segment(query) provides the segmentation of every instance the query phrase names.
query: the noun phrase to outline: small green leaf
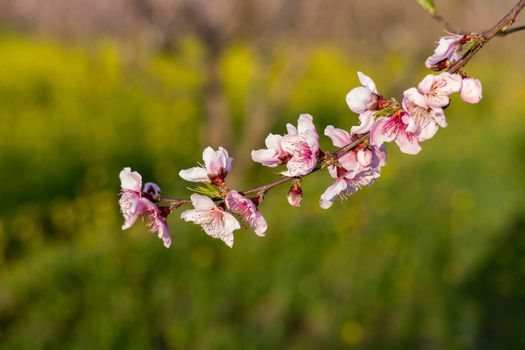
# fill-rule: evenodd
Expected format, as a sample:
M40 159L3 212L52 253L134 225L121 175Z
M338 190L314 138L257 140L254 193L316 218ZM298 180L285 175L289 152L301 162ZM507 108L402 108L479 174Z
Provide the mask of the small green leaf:
M435 5L433 0L418 0L418 3L426 10L431 14L434 14L436 10Z
M382 109L378 111L374 114L376 118L383 117L387 117L391 115L396 111L397 107L395 106L389 106L389 107Z
M220 194L219 190L208 183L204 183L205 187L200 186L193 188L187 188L191 191L207 196L211 198L220 198Z
M462 53L462 57L464 57L478 46L481 44L477 41L478 40L472 39L463 45Z

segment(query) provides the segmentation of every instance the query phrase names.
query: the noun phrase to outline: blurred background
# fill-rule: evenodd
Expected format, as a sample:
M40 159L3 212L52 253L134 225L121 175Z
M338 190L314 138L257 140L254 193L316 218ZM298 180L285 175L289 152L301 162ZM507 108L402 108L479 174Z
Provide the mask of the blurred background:
M525 101L523 32L492 41L467 67L467 72L483 81L484 99L478 106L465 105L456 96L447 112L449 126L425 144L417 157L401 154L394 145L389 145L389 161L379 182L325 211L318 207L319 196L332 181L326 172L304 180L305 199L301 209L288 206L283 187L268 195L261 208L270 226L263 240L247 229L237 231L233 250L207 236L196 226L170 216L173 244L169 250L141 224L124 232L118 205L119 171L127 165L161 186L164 195L188 196L187 185L176 174L200 161L203 147L223 145L236 157L230 184L240 190L277 178L275 171L250 162L250 149L261 148L267 132L283 133L285 122L295 123L300 112L313 114L320 134L329 123L346 129L359 122L346 106L344 95L357 84L357 69L373 77L383 95L398 97L426 74L423 63L444 31L414 1L274 0L0 0L0 335L0 348L11 349L434 349L516 349L525 347ZM438 9L448 20L465 31L483 30L495 24L517 0L436 1ZM328 139L322 138L322 147L332 149Z

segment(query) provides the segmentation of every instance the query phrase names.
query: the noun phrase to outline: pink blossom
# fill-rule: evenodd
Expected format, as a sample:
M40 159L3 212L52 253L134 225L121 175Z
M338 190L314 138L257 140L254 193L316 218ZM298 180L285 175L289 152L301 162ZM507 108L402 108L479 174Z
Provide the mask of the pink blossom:
M463 83L460 95L463 101L471 104L475 104L479 102L482 98L482 87L481 83L478 79L472 78L466 77L468 78L463 79Z
M284 175L293 177L305 175L310 173L315 167L317 163L317 157L319 153L319 137L313 123L313 117L308 114L303 114L299 116L297 128L291 124L287 124L288 134L282 137L281 144L283 151L287 152L290 157L286 164L288 170L281 173Z
M325 209L329 208L338 197L347 197L354 193L362 187L369 185L375 182L380 175L380 168L386 164L386 152L384 147L372 146L364 147L360 145L338 159L338 165L329 165L328 170L330 174L336 181L330 186L325 191L321 196L320 202L320 206ZM358 139L356 134L350 135L347 131L329 126L325 130L325 135L331 138L334 146L341 147L350 143Z
M192 222L202 227L205 233L214 238L222 240L225 244L231 248L234 242L234 238L233 231L240 229L240 224L234 216L216 205L209 197L197 194L191 194L191 201L195 209L186 210L181 215L182 219L188 222Z
M412 131L408 130L408 125L414 125L413 117L404 111L400 110L392 115L391 117L382 117L377 119L370 132L370 141L372 145L380 146L385 142L395 141L402 153L411 154L416 154L420 152L421 148L419 144L419 135Z
M378 95L377 91L376 86L373 80L361 72L358 72L358 78L362 85L361 87L357 87L353 89L348 93L346 97L346 101L350 109L355 113L360 114L371 109L376 103L378 99Z
M141 216L147 221L151 232L158 232L159 238L163 240L164 246L168 248L171 244L171 240L168 225L167 227L166 217L169 212L165 212L142 194L142 177L137 171L132 172L130 168L126 167L121 171L119 175L121 182L121 196L119 202L122 214L123 214L125 221L122 227L123 230L127 229L134 225L138 218ZM148 183L148 190L153 188L160 193L160 189L156 184Z
M252 158L255 162L260 163L265 166L272 167L284 164L290 159L290 155L282 149L281 143L282 137L281 135L274 135L270 133L265 140L266 149L253 150L251 154Z
M257 208L253 201L249 199L244 197L235 190L230 190L225 200L226 206L228 210L239 216L242 220L244 222L254 230L256 234L260 236L264 236L267 229L267 224L264 218Z
M319 153L319 138L313 123L313 117L308 114L301 114L298 120L298 124L297 128L289 122L286 127L288 133L284 136L269 134L265 141L267 149L252 150L252 158L254 161L270 167L286 164L288 170L281 173L287 176L301 176L310 173L315 167L317 163L317 157Z
M431 107L426 103L427 99L415 88L410 88L404 92L403 107L406 112L411 116L406 130L414 134L417 134L419 141L424 141L433 137L440 127L446 128L447 124L443 110L441 108Z
M448 36L442 37L439 41L438 45L435 50L433 55L427 58L425 65L428 69L439 70L446 68L447 61L458 61L461 57L460 49L462 45L463 35L452 35Z
M194 167L189 169L181 170L178 175L187 181L196 182L210 182L217 185L222 185L225 178L231 170L233 158L229 157L227 150L220 146L216 152L211 147L207 147L203 153L204 167Z
M456 74L453 75L447 72L443 72L438 75L429 74L419 83L418 88L419 92L424 96L426 104L430 107L437 108L441 108L449 105L450 101L449 96L453 93L460 92L462 85L462 79L460 75Z

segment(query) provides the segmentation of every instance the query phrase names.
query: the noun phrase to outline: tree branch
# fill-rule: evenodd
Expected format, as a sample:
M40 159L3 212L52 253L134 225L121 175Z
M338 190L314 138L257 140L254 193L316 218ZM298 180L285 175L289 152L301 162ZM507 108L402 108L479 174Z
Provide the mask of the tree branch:
M479 35L479 44L466 55L447 69L448 73L456 73L468 63L472 57L474 57L485 44L497 35L506 35L516 31L525 29L525 26L509 29L515 21L518 14L522 11L525 6L525 0L520 0L496 25ZM316 167L312 172L320 171L322 163L330 156L338 159L369 139L369 134L368 132L355 141L339 149L332 153L329 153L319 160ZM272 189L295 178L293 177L282 177L282 178L266 184L240 192L242 195L263 194ZM169 203L173 209L185 204L191 203L190 199L174 199L161 197L161 201ZM440 16L436 14L434 17L446 27L450 25ZM306 177L312 173L309 174L298 178Z
M464 57L452 65L447 71L450 73L455 73L468 63L473 56L489 41L500 32L505 32L515 21L518 14L522 11L525 6L525 0L520 0L498 23L488 30L482 33L480 36L481 39L478 46L471 51Z

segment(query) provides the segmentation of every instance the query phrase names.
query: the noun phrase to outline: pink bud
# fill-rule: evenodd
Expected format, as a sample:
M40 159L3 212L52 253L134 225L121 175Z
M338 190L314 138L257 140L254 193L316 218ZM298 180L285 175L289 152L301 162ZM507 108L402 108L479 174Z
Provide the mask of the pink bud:
M481 83L478 79L472 78L463 78L462 88L460 92L460 95L463 101L471 104L475 104L479 102L482 98L482 87Z
M300 186L300 180L295 180L287 194L287 198L290 205L297 207L301 206L303 194L302 190Z
M377 99L377 95L375 94L365 87L356 87L349 92L346 97L346 101L349 107L354 113L360 114L370 109Z
M142 192L149 194L153 199L158 200L158 198L160 195L161 190L159 186L156 184L152 182L148 182L144 184Z

